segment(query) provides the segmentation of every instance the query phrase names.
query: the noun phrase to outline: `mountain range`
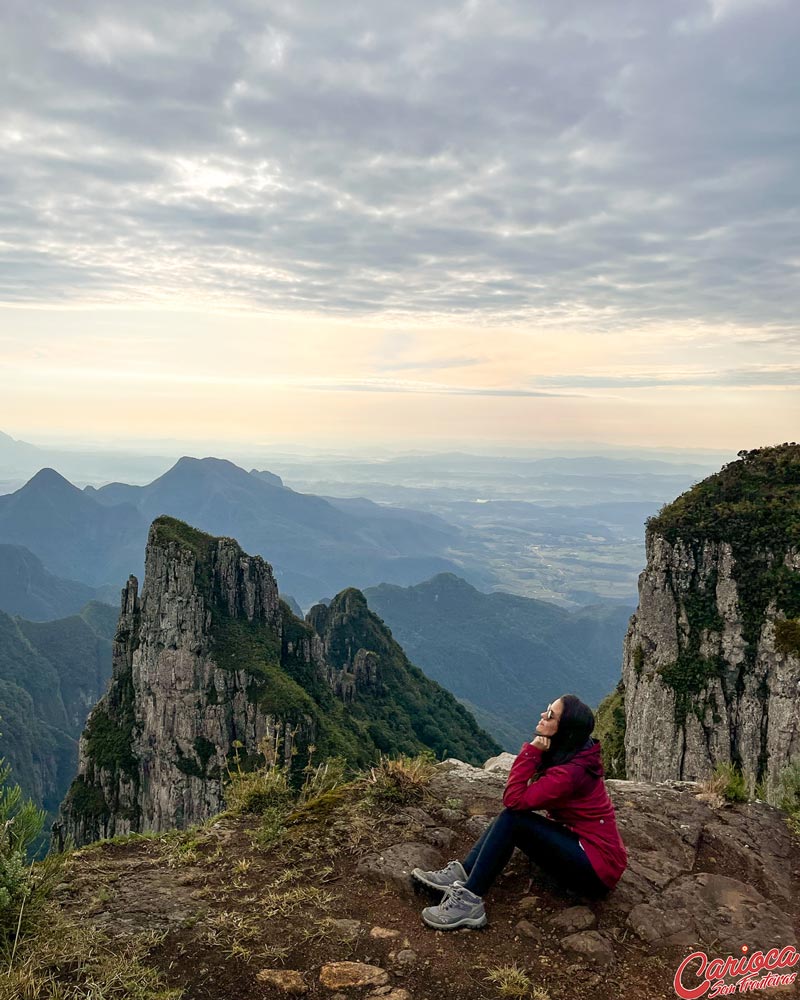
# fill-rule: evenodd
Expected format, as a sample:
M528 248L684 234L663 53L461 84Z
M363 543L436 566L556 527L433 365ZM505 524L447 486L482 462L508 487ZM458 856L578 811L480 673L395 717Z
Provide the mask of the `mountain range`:
M620 642L633 609L620 605L589 606L572 612L543 601L500 592L483 593L453 574L440 574L425 582L407 588L386 584L364 590L370 608L384 620L409 657L431 677L456 695L473 713L480 724L509 751L516 752L523 741L530 739L541 711L561 694L574 693L594 708L616 684L620 669Z
M491 576L474 561L465 564L458 554L461 530L433 514L387 507L359 498L334 499L299 493L283 485L278 476L258 470L247 471L224 459L183 457L163 475L144 487L117 483L80 490L53 469L42 469L17 492L0 497L0 543L21 545L33 552L50 572L96 588L110 585L120 589L130 573L141 575L144 546L150 521L162 514L174 516L213 534L234 537L247 549L270 559L282 591L292 594L303 608L347 586L370 586L386 581L406 585L443 571L456 571L478 584L490 583Z

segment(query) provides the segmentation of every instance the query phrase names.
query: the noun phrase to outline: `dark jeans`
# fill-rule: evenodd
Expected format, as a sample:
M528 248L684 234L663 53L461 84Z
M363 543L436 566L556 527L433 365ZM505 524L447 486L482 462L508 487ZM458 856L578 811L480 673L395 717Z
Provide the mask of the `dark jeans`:
M463 864L469 877L465 887L477 895L483 896L507 864L515 847L520 848L529 858L548 871L560 884L582 895L600 897L609 890L596 874L588 858L578 842L578 835L564 826L534 812L504 809L487 828L468 854Z

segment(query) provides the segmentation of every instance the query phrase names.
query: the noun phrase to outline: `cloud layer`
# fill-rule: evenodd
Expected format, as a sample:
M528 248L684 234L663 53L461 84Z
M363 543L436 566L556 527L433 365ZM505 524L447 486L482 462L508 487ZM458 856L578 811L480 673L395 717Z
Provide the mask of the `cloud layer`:
M88 0L64 4L9 0L0 48L4 70L0 156L0 299L9 302L188 302L347 315L415 313L618 329L658 322L743 323L791 339L798 306L797 110L799 5L788 0L613 0L531 4L529 0L407 1L269 3L246 0L175 5ZM472 357L452 357L443 367L474 364Z

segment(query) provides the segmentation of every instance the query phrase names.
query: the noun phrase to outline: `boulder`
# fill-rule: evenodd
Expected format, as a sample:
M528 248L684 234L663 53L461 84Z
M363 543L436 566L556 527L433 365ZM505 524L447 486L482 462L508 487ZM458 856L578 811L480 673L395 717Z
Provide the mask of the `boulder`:
M257 973L256 978L259 982L266 983L289 994L298 995L308 992L309 987L304 981L301 972L296 970L278 969L262 969Z
M565 952L572 957L578 958L590 965L597 968L605 968L613 964L615 960L613 945L609 939L596 930L587 930L569 935L560 941L560 945Z
M330 963L323 965L320 972L320 983L329 989L344 989L356 987L374 986L385 986L389 980L388 973L379 967L359 962L343 961Z
M357 865L357 871L361 874L406 882L413 868L418 867L424 870L432 870L441 867L440 854L433 846L417 842L409 842L392 845L378 852L371 853L363 857Z
M574 906L561 911L551 918L550 923L555 929L568 934L595 928L597 921L596 915L587 906Z

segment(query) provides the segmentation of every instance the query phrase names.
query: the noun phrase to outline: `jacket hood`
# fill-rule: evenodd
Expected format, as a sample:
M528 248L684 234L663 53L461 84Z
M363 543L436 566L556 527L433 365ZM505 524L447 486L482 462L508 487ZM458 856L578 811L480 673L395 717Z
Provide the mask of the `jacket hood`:
M589 773L595 776L604 776L604 769L602 761L602 749L600 741L596 738L590 737L584 745L569 762L569 763L581 766Z

